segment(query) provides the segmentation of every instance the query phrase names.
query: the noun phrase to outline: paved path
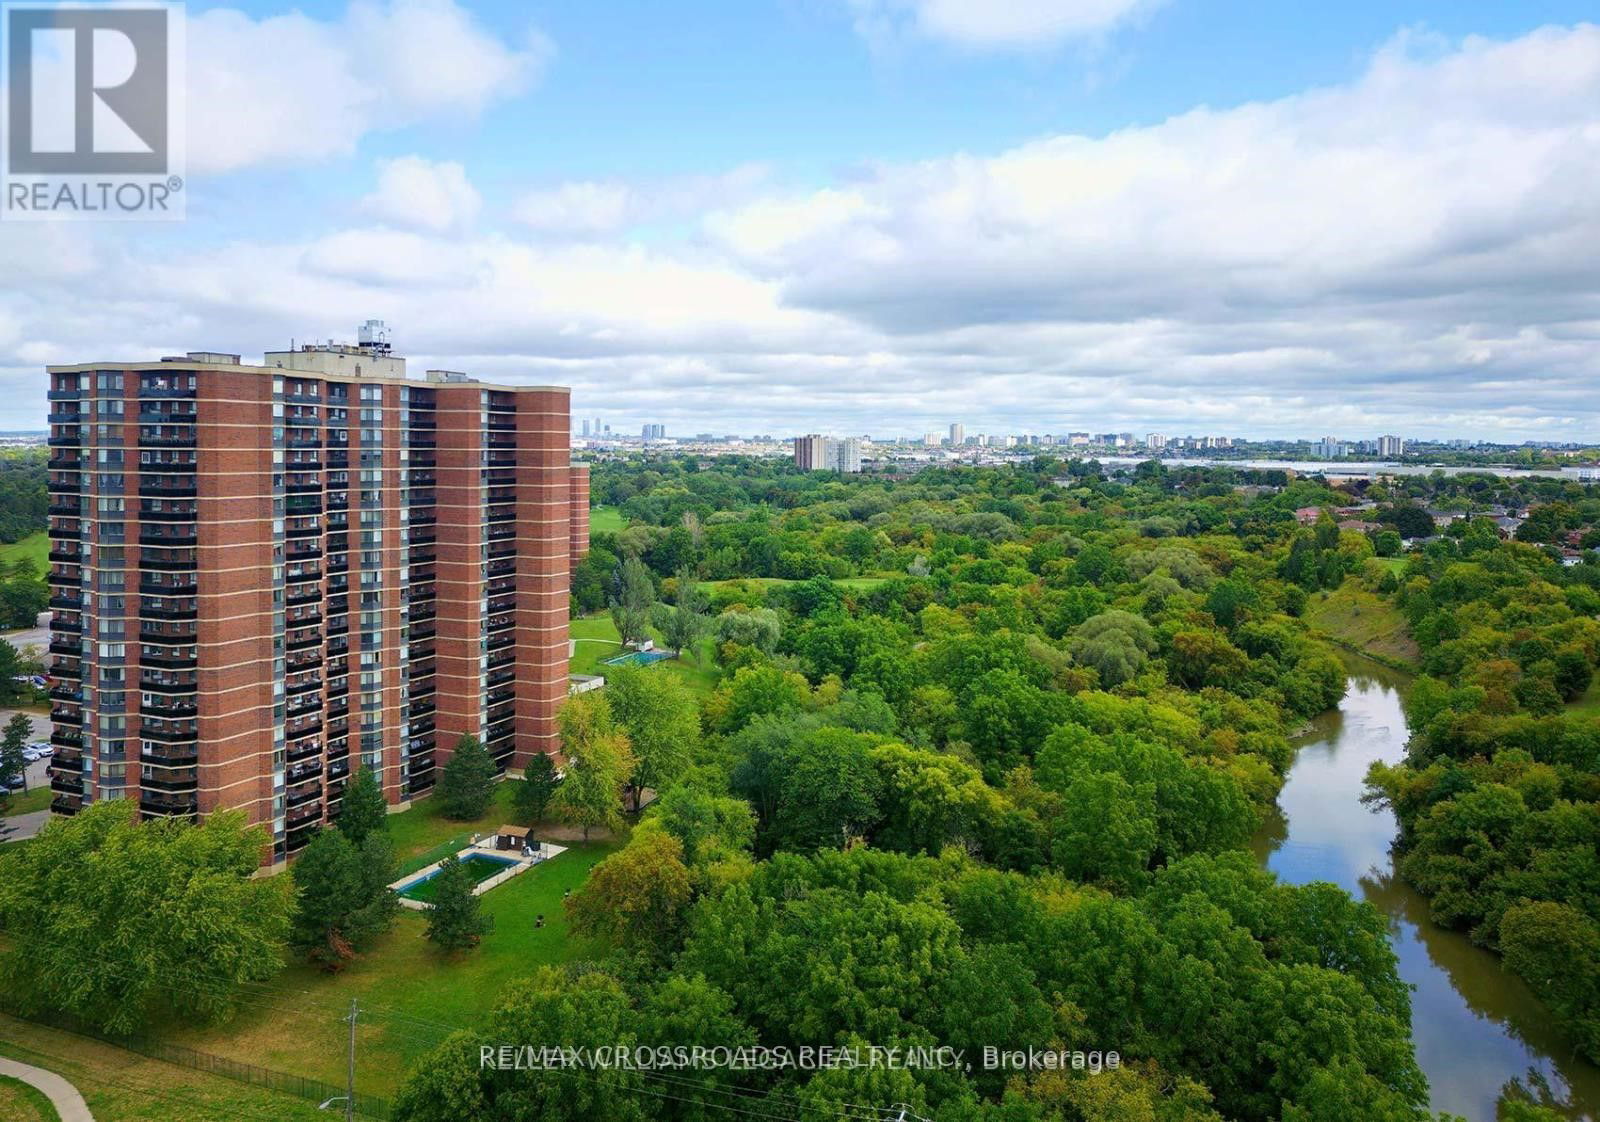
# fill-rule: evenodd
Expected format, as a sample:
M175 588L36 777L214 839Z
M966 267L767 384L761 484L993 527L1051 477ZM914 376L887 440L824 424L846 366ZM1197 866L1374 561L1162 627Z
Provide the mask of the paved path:
M51 818L51 811L44 810L0 818L0 842L11 842L29 839L37 835Z
M80 1093L62 1077L52 1072L15 1061L0 1057L0 1074L20 1080L34 1087L48 1097L62 1122L93 1122L93 1117Z

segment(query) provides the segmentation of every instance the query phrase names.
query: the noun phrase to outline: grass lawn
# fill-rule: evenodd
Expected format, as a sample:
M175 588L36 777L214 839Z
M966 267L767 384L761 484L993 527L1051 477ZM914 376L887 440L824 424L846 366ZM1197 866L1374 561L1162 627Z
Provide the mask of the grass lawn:
M59 1122L59 1116L46 1096L27 1083L5 1076L0 1076L0 1116L13 1122Z
M1410 634L1404 617L1390 602L1364 589L1354 580L1347 581L1334 591L1314 594L1305 606L1304 617L1312 627L1355 649L1414 666L1420 657L1420 649Z
M462 821L446 818L440 810L438 800L430 796L418 800L406 811L388 816L388 831L394 843L397 857L403 868L407 862L448 841L459 841L461 847L468 844L469 835L485 833L507 823L518 823L512 812L513 785L518 779L496 784L494 799L485 815L473 820Z
M745 585L759 587L763 589L803 582L785 578L755 577L743 577L704 583L703 588L712 589ZM865 590L877 587L891 578L893 574L882 574L871 576L865 576L835 579L832 583L840 587L858 590Z
M42 531L33 534L15 543L0 545L0 564L10 564L26 559L33 562L37 572L42 575L50 570L48 561L49 543L48 534Z
M479 1024L506 984L543 966L603 954L604 948L570 935L562 903L564 893L581 885L596 862L622 843L571 843L568 851L494 888L479 898L496 925L477 948L455 955L442 954L425 939L425 914L403 910L394 931L342 972L332 976L298 962L276 978L228 1024L207 1029L176 1028L167 1036L175 1043L278 1070L338 1083L344 1080L346 1026L343 1020L352 998L359 999L357 1085L363 1092L391 1097L409 1065L455 1029ZM546 917L543 928L534 927L539 913Z
M609 614L599 614L569 621L570 635L576 642L569 668L571 674L604 675L607 668L601 665L603 661L623 653L618 631ZM715 641L708 638L701 641L698 659L683 658L661 661L652 665L652 671L678 676L696 694L710 693L720 679L721 673L715 664ZM662 638L654 629L649 629L652 636L659 645Z
M1595 715L1600 715L1600 676L1597 676L1583 695L1567 704L1567 711L1573 713Z
M97 1122L216 1122L219 1118L239 1122L326 1122L337 1116L318 1111L310 1101L154 1060L100 1042L0 1015L0 1055L47 1069L67 1078L80 1092ZM42 1109L24 1098L10 1096L10 1081L0 1081L0 1118L22 1122L59 1118L41 1095Z
M625 526L625 520L619 508L612 506L600 506L590 509L590 532L620 532Z
M13 793L4 811L4 817L11 817L36 811L48 809L52 796L51 789L46 785L38 785L25 792Z

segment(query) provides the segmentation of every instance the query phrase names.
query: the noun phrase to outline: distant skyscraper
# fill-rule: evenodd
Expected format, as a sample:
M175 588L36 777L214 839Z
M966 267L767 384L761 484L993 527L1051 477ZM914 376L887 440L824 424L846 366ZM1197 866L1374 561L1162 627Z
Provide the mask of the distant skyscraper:
M664 424L645 424L642 428L642 439L646 441L658 441L666 439L666 430Z
M582 421L581 431L583 438L589 438L591 431L591 422L586 419Z
M949 443L953 446L960 446L964 441L964 426L960 423L952 423L949 427Z
M929 432L924 435L923 440L923 444L930 447L939 445L940 441L940 437L937 433Z
M1159 433L1148 433L1146 439L1146 446L1152 450L1161 450L1165 448L1167 443L1167 437Z
M794 459L796 466L805 471L822 470L829 466L827 462L827 440L822 434L808 434L794 438Z
M828 441L827 454L828 466L842 473L859 473L861 469L861 442L854 438L845 438L835 441Z
M1390 435L1385 435L1378 438L1377 447L1377 452L1380 457L1387 458L1395 458L1404 454L1404 442L1401 437Z

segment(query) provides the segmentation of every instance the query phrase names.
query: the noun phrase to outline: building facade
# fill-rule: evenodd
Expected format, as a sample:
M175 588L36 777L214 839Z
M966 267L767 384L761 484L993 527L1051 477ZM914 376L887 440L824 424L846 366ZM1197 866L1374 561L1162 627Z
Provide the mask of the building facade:
M827 469L827 438L820 434L808 434L794 438L794 460L797 467L803 471L822 470Z
M587 547L587 474L570 467L568 389L485 385L446 371L411 380L385 342L364 335L362 344L268 353L262 366L243 365L239 356L198 352L154 362L50 367L50 544L53 810L66 815L104 798L136 799L143 817L197 816L238 807L272 833L272 863L292 857L338 808L348 777L362 763L376 770L387 801L398 806L428 791L461 734L476 734L504 770L557 747L555 715L567 691L568 578L572 556Z

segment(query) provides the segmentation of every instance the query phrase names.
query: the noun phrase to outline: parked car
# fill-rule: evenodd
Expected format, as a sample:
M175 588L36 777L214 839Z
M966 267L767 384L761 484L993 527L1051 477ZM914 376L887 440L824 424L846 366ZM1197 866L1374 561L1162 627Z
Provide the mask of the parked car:
M11 791L17 791L24 790L26 786L26 782L23 777L19 776L9 781L6 788Z
M48 757L53 755L53 745L48 742L36 742L28 746L37 750L41 758Z

